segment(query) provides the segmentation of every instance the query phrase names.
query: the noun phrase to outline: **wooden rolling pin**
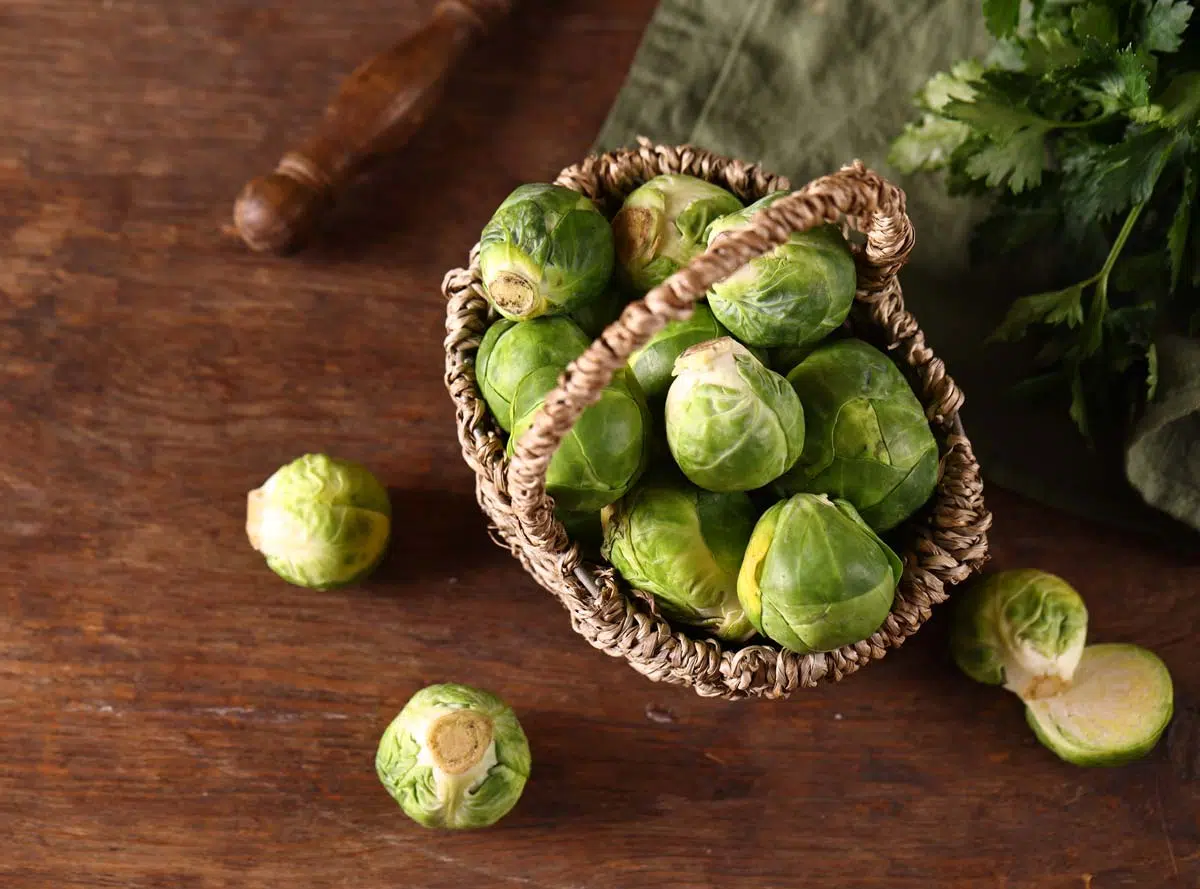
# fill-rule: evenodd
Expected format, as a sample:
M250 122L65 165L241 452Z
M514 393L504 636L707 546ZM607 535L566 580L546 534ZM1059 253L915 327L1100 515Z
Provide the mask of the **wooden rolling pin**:
M234 227L244 242L255 251L287 252L299 247L334 203L340 190L377 157L398 150L418 130L439 98L452 69L474 38L481 36L509 13L513 0L440 0L429 20L420 29L357 68L345 80L314 131L300 147L285 154L272 174L249 181L234 204Z

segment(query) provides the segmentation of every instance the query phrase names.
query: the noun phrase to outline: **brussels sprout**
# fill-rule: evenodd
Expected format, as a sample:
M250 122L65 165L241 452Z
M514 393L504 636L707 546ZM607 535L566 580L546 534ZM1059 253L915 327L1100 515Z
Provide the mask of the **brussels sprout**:
M1026 702L1026 718L1039 740L1063 760L1081 766L1115 766L1141 759L1156 746L1173 715L1173 683L1165 664L1152 652L1130 644L1095 644L1084 648L1071 684L1056 694Z
M531 756L526 737L514 711L493 693L459 684L436 684L416 692L382 734L375 759L377 777L406 814L424 827L457 829L480 828L494 824L512 809L521 795L531 770Z
M612 223L617 261L623 277L630 286L643 293L655 287L705 249L705 232L709 225L721 216L741 209L743 205L734 195L722 188L697 178L680 174L664 174L651 179L628 195Z
M804 406L806 425L804 449L794 468L776 484L783 494L799 492L822 493L851 502L870 526L880 531L893 528L926 503L936 487L939 461L937 445L920 404L899 369L884 354L859 339L843 339L819 347L787 375Z
M587 197L569 188L548 184L522 184L507 197L484 228L480 240L479 265L482 282L491 303L501 315L512 320L527 320L546 314L560 314L576 310L589 301L600 297L610 278L613 265L613 237L607 220Z
M1019 569L985 575L972 581L959 593L951 639L951 654L961 670L977 682L1004 686L1026 700L1057 693L1071 681L1085 646L1088 617L1086 606L1077 591L1059 577L1041 570Z
M269 567L284 580L299 586L320 590L331 589L364 579L381 561L390 536L391 507L386 490L367 469L353 462L334 459L322 454L307 454L281 467L247 497L246 533L253 548L263 554Z
M615 286L610 286L597 298L586 302L578 308L571 312L569 316L589 338L596 339L612 323L618 318L629 301L625 293Z
M902 571L901 560L860 517L851 504L822 495L798 494L769 508L757 523L746 552L738 579L738 596L752 624L760 632L791 651L802 653L832 650L870 638L889 614Z
M805 232L794 233L787 242L765 255L754 259L723 281L713 285L708 300L715 315L741 342L765 347L810 345L820 340L843 323L851 309L857 285L855 262L848 246L837 227L828 224ZM724 234L747 227L755 214L789 193L781 190L712 223L706 236L710 247Z
M587 408L564 438L549 464L546 487L557 508L565 513L596 512L624 495L638 479L646 466L651 418L644 396L633 374L622 369L601 393L598 401ZM512 455L516 443L532 423L546 396L554 386L559 372L552 368L544 368L529 375L522 383L514 399L514 426L508 442L508 455Z
M742 493L711 493L684 482L660 477L636 487L630 494L602 511L604 534L603 554L631 586L653 595L665 616L681 623L702 627L723 639L742 642L755 633L737 598L737 575L758 514L748 496Z
M805 438L805 417L800 401L785 379L767 368L743 346L728 336L690 347L674 363L675 378L668 391L665 414L668 445L678 466L695 485L717 492L746 491L766 485L788 470L799 456Z
M690 318L669 323L630 358L629 364L649 400L665 396L671 384L674 365L680 354L693 345L728 336L728 331L717 321L708 307L703 304L697 304Z
M512 403L519 386L535 371L552 367L559 374L589 346L590 340L569 317L555 316L519 322L500 319L490 327L481 341L476 358L476 376L482 395L497 423L506 431L512 430Z

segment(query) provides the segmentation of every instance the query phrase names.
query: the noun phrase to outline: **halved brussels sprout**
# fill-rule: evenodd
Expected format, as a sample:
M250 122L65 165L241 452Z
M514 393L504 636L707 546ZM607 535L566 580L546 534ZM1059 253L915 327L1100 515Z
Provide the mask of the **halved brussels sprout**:
M389 725L380 739L375 762L378 779L409 817L425 827L456 829L482 828L494 824L516 805L531 771L531 756L527 740L515 712L501 699L490 692L459 684L436 684L417 691Z
M961 670L979 683L1005 686L1026 701L1057 693L1069 684L1080 661L1086 641L1088 614L1084 601L1073 587L1060 577L1036 569L1017 569L982 575L960 589L951 636L951 654Z
M1134 761L1147 755L1157 744L1173 715L1173 683L1165 664L1152 652L1130 644L1095 644L1084 648L1071 684L1056 694L1028 701L1026 707L1026 719L1041 742L1066 762L1082 766L1114 766Z
M626 283L643 293L655 287L705 249L705 234L709 225L721 216L741 209L743 205L739 199L725 189L701 179L681 174L664 174L651 179L628 195L612 223L617 261Z
M674 363L675 378L668 391L665 414L668 445L678 466L695 485L717 492L744 491L762 487L786 472L797 460L805 439L805 419L800 400L784 378L765 367L748 349L728 336L687 348Z
M623 496L633 485L646 467L651 419L644 395L632 373L623 368L601 393L598 401L586 409L566 436L551 459L545 488L563 514L597 511ZM516 443L532 423L546 396L555 386L559 372L553 368L544 368L525 377L514 399L514 425L507 445L508 455L512 455Z
M252 546L264 555L269 568L283 579L297 585L322 591L364 580L383 558L390 537L391 507L386 490L369 471L357 463L331 458L322 454L307 454L281 467L247 497L246 532Z
M816 343L844 322L853 304L857 283L854 257L837 227L829 224L792 235L786 243L751 261L723 281L714 284L708 298L715 316L743 343L762 347L801 346ZM707 232L707 246L711 246L724 234L746 228L754 215L789 193L777 191L739 211L728 214L712 223Z
M680 354L693 345L728 336L728 332L716 319L706 304L696 304L691 318L670 322L630 358L629 364L648 398L652 400L665 396L672 382L674 365Z
M800 653L829 651L867 639L881 626L890 611L902 571L902 562L884 541L863 521L851 504L820 495L798 494L769 508L757 523L744 557L738 580L738 597L754 628L787 649Z
M571 319L555 315L518 323L501 318L489 327L482 340L476 355L476 376L482 395L498 425L506 431L511 430L513 421L512 404L518 389L529 375L544 368L553 368L560 373L587 348L591 341Z
M546 314L565 314L602 295L611 275L613 264L613 237L607 220L587 197L571 189L555 185L536 183L519 186L506 198L481 232L479 265L483 286L492 304L501 315L512 320L527 320Z
M742 493L712 493L660 474L602 511L604 538L603 554L631 586L653 595L667 619L704 628L723 640L744 641L755 632L737 598L737 575L758 514L748 496Z
M937 445L921 405L899 369L886 355L859 339L842 339L820 346L789 373L787 378L804 404L806 427L804 450L794 467L776 486L784 495L797 492L823 493L852 502L867 524L880 531L895 527L928 501L937 484L939 458Z

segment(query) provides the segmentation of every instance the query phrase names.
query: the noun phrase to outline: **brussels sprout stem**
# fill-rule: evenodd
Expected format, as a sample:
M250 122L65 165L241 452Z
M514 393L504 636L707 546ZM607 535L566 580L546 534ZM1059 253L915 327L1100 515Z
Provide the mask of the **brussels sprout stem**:
M502 312L514 318L522 318L533 317L538 302L536 286L524 277L511 271L504 271L497 275L495 279L488 284L488 294Z
M1023 669L1016 663L1006 665L1004 686L1026 702L1048 698L1060 693L1070 686L1070 679L1061 675L1049 673L1034 673Z
M473 769L483 759L493 740L493 724L486 715L467 709L457 709L439 717L430 725L427 736L427 748L434 764L445 773L452 775L462 775Z
M262 552L262 533L266 495L263 489L259 488L249 492L247 496L247 509L246 532L252 547L257 551Z

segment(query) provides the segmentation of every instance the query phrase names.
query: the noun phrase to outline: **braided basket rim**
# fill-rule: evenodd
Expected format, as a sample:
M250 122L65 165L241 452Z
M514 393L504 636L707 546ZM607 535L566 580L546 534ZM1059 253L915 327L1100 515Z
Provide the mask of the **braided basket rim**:
M505 453L506 435L492 419L474 378L474 356L487 327L496 316L484 294L478 270L478 242L470 249L468 266L448 271L441 288L446 301L445 384L454 404L462 457L475 474L477 502L489 521L493 540L517 558L528 573L567 609L574 630L600 651L623 659L649 679L689 686L700 696L739 699L748 697L785 698L797 689L840 680L901 645L930 617L933 606L947 600L950 588L977 572L988 558L987 532L992 522L984 502L980 469L958 415L964 397L926 343L915 318L905 309L898 274L913 243L911 225L903 209L903 193L856 162L842 170L872 177L898 195L904 235L892 235L904 241L891 262L868 262L861 246L854 247L859 283L850 324L854 334L883 349L907 376L924 408L939 447L939 477L933 498L895 532L905 545L895 547L905 566L892 609L882 626L868 639L827 653L795 654L768 640L735 647L684 626L674 626L659 614L652 596L628 586L607 562L587 560L549 509L541 532L533 531L518 517L509 488L509 460ZM686 173L726 187L748 203L772 191L792 189L788 180L752 165L689 145L663 146L639 137L638 147L593 154L561 172L555 182L591 196L610 217L619 198L658 173ZM864 233L880 219L844 218L843 228Z

